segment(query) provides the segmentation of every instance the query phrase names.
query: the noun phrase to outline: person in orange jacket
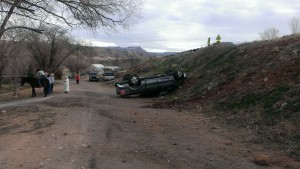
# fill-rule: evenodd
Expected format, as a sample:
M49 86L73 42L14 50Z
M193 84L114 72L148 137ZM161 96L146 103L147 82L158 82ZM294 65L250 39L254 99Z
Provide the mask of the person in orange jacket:
M80 76L79 74L76 74L75 78L77 83L78 84L79 84Z

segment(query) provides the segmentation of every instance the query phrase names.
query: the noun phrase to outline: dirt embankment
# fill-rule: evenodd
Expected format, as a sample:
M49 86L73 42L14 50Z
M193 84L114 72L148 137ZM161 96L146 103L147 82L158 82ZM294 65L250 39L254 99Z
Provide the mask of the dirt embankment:
M195 111L205 113L215 117L223 123L242 128L247 128L253 136L252 142L257 142L264 143L280 149L300 161L300 63L300 35L285 37L270 41L261 41L234 45L222 44L184 52L168 57L156 64L150 63L140 68L139 71L144 70L156 70L153 73L165 71L171 69L181 69L185 71L189 77L182 89L165 98L162 103L158 103L156 107L177 107L181 109L189 108L193 107Z

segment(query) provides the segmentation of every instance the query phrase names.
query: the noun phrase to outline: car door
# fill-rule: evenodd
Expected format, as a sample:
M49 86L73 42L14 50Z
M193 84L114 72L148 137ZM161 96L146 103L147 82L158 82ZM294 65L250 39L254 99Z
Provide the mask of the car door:
M156 77L150 77L152 78L147 78L143 79L145 82L145 89L146 93L149 93L154 91L158 91L159 89L158 82L158 78Z
M158 77L158 86L160 89L164 89L171 88L175 85L175 80L173 76L160 76L162 77Z

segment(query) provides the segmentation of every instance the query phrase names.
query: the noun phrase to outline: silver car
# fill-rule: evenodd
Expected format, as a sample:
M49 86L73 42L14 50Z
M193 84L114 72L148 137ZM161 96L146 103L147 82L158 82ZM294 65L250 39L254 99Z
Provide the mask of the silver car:
M106 72L108 73L104 73L103 76L103 80L105 81L114 80L115 78L115 77L114 73L110 72Z

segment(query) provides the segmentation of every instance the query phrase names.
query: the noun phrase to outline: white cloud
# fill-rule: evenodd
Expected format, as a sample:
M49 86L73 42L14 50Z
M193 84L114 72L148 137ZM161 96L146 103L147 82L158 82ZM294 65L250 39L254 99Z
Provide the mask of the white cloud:
M168 51L162 49L148 48L144 48L144 50L148 51L146 52L150 52L163 53Z
M214 41L217 34L221 35L223 41L241 42L259 40L259 32L263 32L267 28L274 27L279 29L281 35L290 34L288 22L293 16L300 16L300 3L296 0L267 0L263 1L259 0L244 1L238 0L224 0L220 1L202 0L146 0L143 17L139 22L131 31L114 34L109 36L99 31L95 36L91 36L85 33L82 30L76 33L82 37L91 37L96 44L103 45L116 45L125 47L128 46L135 46L139 45L149 51L181 51L195 48L205 46L209 36Z
M77 37L78 39L81 43L81 44L89 46L96 46L100 47L115 46L119 46L117 45L113 42L111 42L103 41L92 38L86 39L87 38Z
M114 43L110 42L106 42L95 40L94 40L90 42L94 45L92 46L103 46L101 47L106 46L118 46Z

